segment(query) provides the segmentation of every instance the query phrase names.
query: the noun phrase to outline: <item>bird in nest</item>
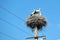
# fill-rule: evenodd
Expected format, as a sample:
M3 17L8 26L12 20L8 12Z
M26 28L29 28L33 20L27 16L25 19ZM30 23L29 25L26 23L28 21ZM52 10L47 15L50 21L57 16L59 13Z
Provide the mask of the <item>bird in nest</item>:
M33 29L36 27L39 29L37 30L44 28L42 27L46 26L47 22L45 18L41 15L41 11L40 10L36 10L33 12L32 13L29 18L28 18L26 22L27 26ZM40 14L39 15L39 13L40 13Z

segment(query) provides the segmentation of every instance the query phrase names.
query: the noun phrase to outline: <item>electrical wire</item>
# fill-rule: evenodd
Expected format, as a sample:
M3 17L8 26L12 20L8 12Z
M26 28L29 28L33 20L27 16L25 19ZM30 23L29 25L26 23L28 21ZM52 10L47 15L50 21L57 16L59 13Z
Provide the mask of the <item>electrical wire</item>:
M5 8L0 6L0 9L1 7L4 11L5 10L11 14L15 16L19 19L25 22L25 20L24 20L20 17L19 17L16 15ZM4 21L9 24L18 28L19 29L20 29L24 32L27 33L27 32L23 30L15 25L10 23L7 21L0 18L0 20Z
M6 34L7 33L0 32L0 34L4 35L12 39L17 40L17 39L11 36Z
M26 34L30 34L29 33L19 27L15 26L17 25L12 24L9 22L1 18L0 19L1 20L9 24L9 25L13 25L11 26L15 27ZM32 35L31 33L30 35Z
M19 17L13 13L9 11L9 10L5 8L0 6L1 9L2 7L2 9L7 11L8 12L12 15L13 15L19 19L23 21L26 21L24 20L20 17Z

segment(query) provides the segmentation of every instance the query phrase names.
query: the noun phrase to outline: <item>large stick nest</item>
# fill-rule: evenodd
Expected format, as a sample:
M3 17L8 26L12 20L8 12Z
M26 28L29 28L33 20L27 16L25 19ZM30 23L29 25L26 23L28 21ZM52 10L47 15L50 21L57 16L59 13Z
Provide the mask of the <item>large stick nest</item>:
M33 29L36 27L39 29L37 30L44 28L42 27L46 26L47 22L43 16L37 15L39 16L30 16L27 20L26 22L27 26Z

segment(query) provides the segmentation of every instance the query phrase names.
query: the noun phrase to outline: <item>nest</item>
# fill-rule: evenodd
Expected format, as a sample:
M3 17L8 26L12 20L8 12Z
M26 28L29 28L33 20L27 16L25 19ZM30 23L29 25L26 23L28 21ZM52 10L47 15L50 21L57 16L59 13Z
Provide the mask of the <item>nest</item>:
M37 16L30 16L27 20L26 22L27 26L33 29L36 27L39 29L37 30L44 28L42 27L46 26L47 23L44 17L39 15Z

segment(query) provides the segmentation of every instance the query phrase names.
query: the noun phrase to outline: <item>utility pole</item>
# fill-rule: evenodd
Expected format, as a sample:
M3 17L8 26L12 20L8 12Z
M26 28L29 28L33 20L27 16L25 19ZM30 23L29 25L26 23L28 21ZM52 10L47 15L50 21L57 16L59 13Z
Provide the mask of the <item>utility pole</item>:
M32 28L32 29L34 33L34 37L29 37L25 39L29 39L34 38L34 40L38 40L38 38L43 38L43 40L46 40L46 36L38 36L38 31L42 29L45 25L46 27L47 21L46 20L42 15L40 9L39 10L35 10L30 16L27 20L26 23L28 27ZM40 14L39 15L39 13L40 13Z
M38 40L38 30L36 26L34 29L34 34L35 40Z

